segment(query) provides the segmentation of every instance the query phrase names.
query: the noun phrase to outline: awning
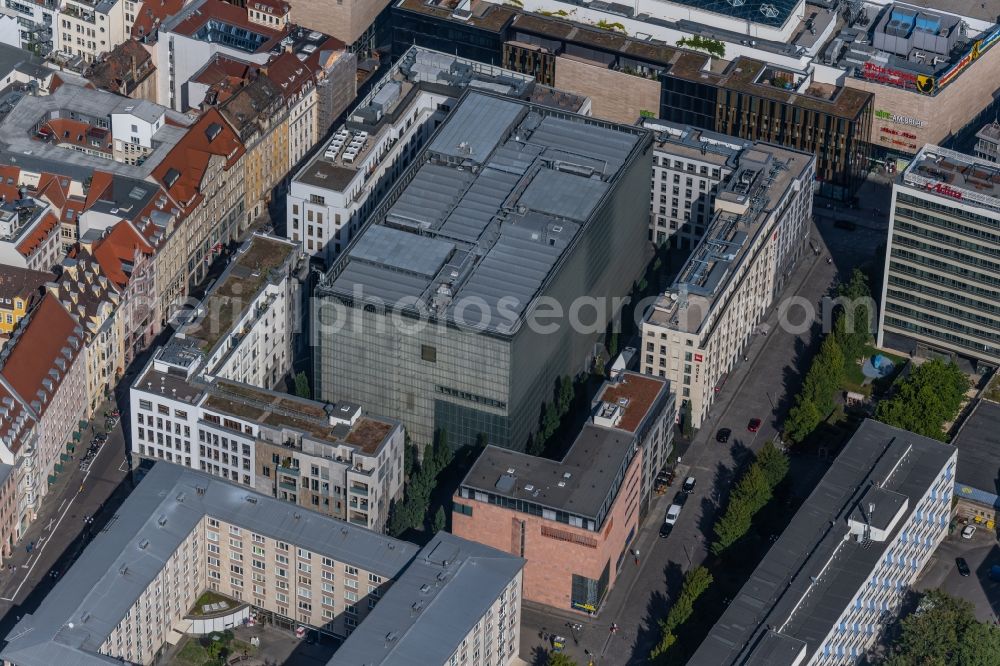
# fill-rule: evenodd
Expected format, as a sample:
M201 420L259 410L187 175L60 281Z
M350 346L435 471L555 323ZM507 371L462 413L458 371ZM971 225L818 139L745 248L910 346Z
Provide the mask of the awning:
M82 430L87 428L89 423L87 420L80 420L78 424L79 429Z
M61 453L60 456L61 462L65 462L69 460L70 460L71 456L67 453Z
M75 445L72 443L68 443L67 446L67 452L71 453L75 452Z
M56 463L54 466L54 470L57 474L62 472L63 470L63 465L60 463Z
M76 441L80 441L81 439L81 433L79 432L74 432L72 435L72 439ZM71 446L69 443L67 446Z
M49 475L48 476L48 481L49 485L50 485L54 484L56 480L56 476L52 474L51 474Z

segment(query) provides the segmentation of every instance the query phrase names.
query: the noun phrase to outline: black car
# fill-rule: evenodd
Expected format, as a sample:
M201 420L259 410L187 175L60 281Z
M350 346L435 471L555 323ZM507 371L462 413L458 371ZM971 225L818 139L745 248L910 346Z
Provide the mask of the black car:
M665 538L672 532L673 525L668 523L663 523L660 528L659 533L659 538Z
M692 476L688 476L685 480L682 486L681 492L687 494L692 493L696 485L696 479Z
M717 433L716 437L716 441L720 443L727 443L731 435L731 429L727 428L721 428Z
M682 491L678 491L674 497L673 504L683 506L686 502L689 496L686 492Z
M967 562L963 557L957 557L956 560L956 564L958 571L961 576L966 577L970 576L971 572Z

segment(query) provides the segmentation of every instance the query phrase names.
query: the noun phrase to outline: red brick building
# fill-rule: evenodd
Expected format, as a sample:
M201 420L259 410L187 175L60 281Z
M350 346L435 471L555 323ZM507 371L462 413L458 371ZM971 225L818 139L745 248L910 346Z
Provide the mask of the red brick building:
M631 558L630 549L649 498L647 493L657 469L643 461L667 458L670 449L675 402L665 379L628 372L603 386L595 400L593 414L561 462L488 445L461 484L454 498L452 530L455 534L525 558L523 597L529 601L582 612L597 611L623 567Z

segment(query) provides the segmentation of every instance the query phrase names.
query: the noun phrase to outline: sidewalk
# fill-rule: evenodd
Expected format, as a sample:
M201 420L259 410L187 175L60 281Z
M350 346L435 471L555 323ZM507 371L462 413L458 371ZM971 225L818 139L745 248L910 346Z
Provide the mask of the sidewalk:
M24 585L31 579L46 574L63 552L63 548L83 529L79 526L63 526L63 521L78 499L87 498L89 489L88 482L97 462L105 463L120 440L120 422L109 432L107 441L101 446L86 472L81 471L79 464L96 434L103 432L103 412L114 408L114 403L109 400L97 408L96 416L88 426L71 457L64 464L64 471L41 500L38 513L20 540L14 547L12 555L5 563L8 568L0 574L0 603L18 603L31 592L34 587ZM56 553L47 547L55 539L63 546ZM29 543L33 547L28 551Z

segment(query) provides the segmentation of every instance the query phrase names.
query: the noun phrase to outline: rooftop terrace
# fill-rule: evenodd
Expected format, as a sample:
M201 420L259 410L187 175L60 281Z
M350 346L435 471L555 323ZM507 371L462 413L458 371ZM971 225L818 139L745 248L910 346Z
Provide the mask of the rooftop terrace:
M234 333L233 326L249 310L257 295L271 277L271 272L285 264L297 249L295 244L274 238L254 234L251 239L249 246L241 249L202 301L201 308L202 319L183 328L181 332L186 337L197 341L202 352L210 353L224 336Z
M924 146L901 176L901 183L925 190L969 205L981 207L993 211L994 216L1000 209L1000 165L985 160L933 145Z

